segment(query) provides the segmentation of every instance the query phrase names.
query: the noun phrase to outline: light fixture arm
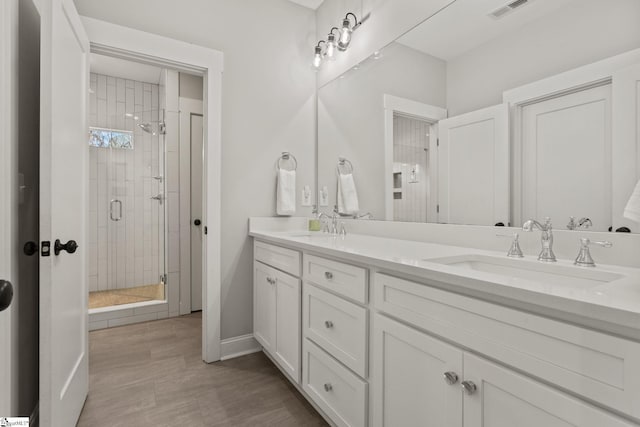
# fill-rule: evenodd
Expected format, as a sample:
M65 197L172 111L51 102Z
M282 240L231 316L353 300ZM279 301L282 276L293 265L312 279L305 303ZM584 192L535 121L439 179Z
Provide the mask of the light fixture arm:
M339 33L340 29L337 27L332 27L329 33L327 34L330 35L331 35L335 37L334 31L338 31Z

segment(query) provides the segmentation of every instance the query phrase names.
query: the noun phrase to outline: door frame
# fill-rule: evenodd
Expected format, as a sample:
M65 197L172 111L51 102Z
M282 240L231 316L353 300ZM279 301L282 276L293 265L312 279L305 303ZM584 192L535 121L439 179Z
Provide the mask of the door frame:
M393 121L394 113L398 113L414 117L435 124L439 121L448 117L448 113L447 109L423 103L417 101L388 94L383 94L384 118L384 160L385 182L385 220L393 221L394 217L393 206L394 206L393 191L393 164L394 126ZM429 157L429 161L430 175L433 176L434 171L437 166L437 157L431 154L436 152L437 136L432 134L430 138L429 148L431 152ZM429 208L427 212L427 217L432 219L436 209L432 207L433 203L429 203ZM436 193L431 191L431 199L433 200Z
M221 286L221 89L223 66L223 53L216 50L87 17L82 17L91 45L91 52L127 59L203 76L204 93L203 98L205 121L204 137L203 200L203 221L208 230L203 249L203 287L202 347L202 359L208 363L220 360Z
M522 172L523 108L530 104L558 97L590 88L605 85L612 83L617 72L640 62L640 49L636 49L561 73L503 92L503 102L509 104L510 114L510 130L512 172L511 181L511 204L512 220L514 224L522 224L523 200L522 195L523 187ZM636 156L629 156L628 152L636 152L635 141L614 137L618 130L612 121L612 164L623 163L626 168L612 168L612 189L626 188L635 185L635 180L631 185L626 171L635 167L628 164L636 160ZM616 219L622 217L621 209L625 206L613 206L612 219L615 228ZM612 99L612 112L615 116L615 100Z

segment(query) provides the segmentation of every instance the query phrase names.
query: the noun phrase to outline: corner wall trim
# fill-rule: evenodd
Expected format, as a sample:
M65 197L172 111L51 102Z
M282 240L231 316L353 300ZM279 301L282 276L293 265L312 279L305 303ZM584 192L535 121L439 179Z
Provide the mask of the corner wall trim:
M246 334L248 335L239 336L227 339L221 340L221 360L226 360L242 356L261 351L261 347L252 334Z

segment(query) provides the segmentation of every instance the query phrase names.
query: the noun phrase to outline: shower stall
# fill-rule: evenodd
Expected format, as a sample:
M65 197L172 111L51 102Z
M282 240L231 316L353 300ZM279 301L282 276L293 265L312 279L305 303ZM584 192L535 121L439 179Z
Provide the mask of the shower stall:
M88 274L90 310L101 310L133 303L133 307L165 300L166 291L165 256L166 251L165 148L164 114L160 101L161 85L91 73L89 144L90 148L89 219L89 251Z

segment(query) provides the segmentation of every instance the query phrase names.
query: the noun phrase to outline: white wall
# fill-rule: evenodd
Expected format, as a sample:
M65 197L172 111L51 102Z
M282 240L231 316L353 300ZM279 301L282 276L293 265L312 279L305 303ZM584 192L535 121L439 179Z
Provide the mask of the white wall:
M385 217L385 211L384 104L384 94L405 98L432 105L444 107L446 98L445 88L446 70L443 61L402 45L395 43L386 49L381 59L368 61L357 70L347 73L344 78L338 79L319 89L318 124L318 187L328 186L330 210L336 202L336 168L338 157L344 156L353 163L361 213L370 212L377 220Z
M315 180L315 74L310 70L309 61L315 33L315 15L313 11L284 0L140 0L111 0L107 2L88 0L74 0L80 14L153 33L224 51L225 68L222 91L222 186L222 316L221 335L223 339L252 333L252 249L247 233L248 217L275 215L275 161L282 150L292 151L298 160L298 188L308 183L313 189ZM300 216L310 214L310 208L297 208Z
M453 1L454 0L325 0L318 9L316 22L317 28L315 44L319 40L326 40L326 36L332 27L341 27L342 20L348 12L354 12L360 20L366 14L371 13L370 19L354 32L351 44L347 52L338 54L336 61L324 64L318 74L318 83L320 87L367 58L375 51L379 50ZM313 50L309 50L307 57L310 64Z
M551 14L520 28L506 37L500 37L448 62L447 67L447 105L450 117L503 102L501 92L624 52L640 46L640 2L636 0L617 0L613 1L591 0L575 1Z

